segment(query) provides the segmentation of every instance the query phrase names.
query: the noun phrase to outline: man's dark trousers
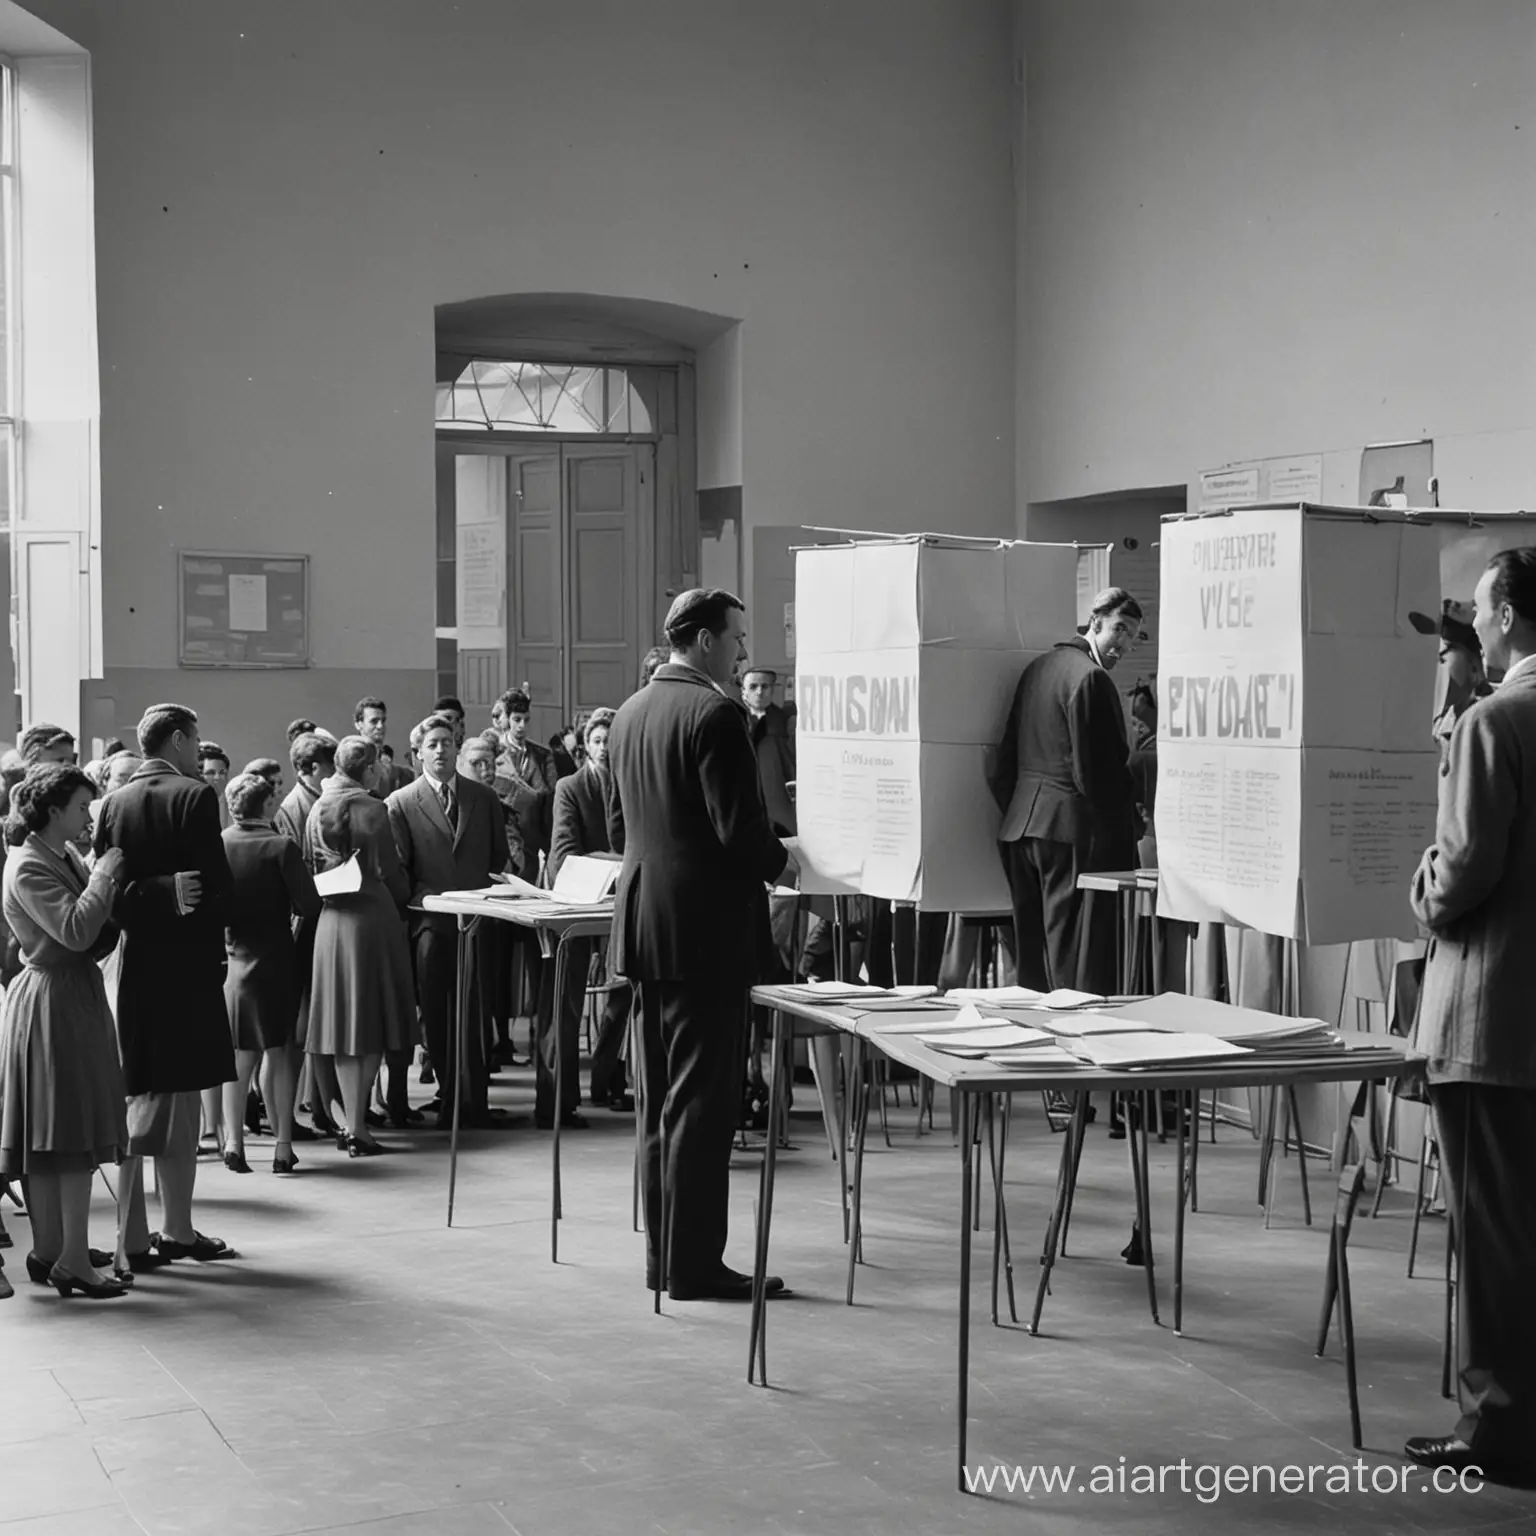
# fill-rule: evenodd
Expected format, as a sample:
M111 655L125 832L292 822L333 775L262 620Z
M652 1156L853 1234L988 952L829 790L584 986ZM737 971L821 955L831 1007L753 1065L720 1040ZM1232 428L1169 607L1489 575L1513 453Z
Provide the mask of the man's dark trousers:
M1460 1255L1457 1332L1458 1362L1465 1411L1455 1431L1490 1468L1499 1467L1529 1474L1536 1470L1536 1235L1536 1090L1465 1083L1430 1083L1429 1090L1439 1141L1441 1166Z
M479 974L483 957L473 939L463 939L455 930L424 926L416 932L413 955L418 1003L427 1046L437 1076L442 1109L451 1110L457 1083L465 1087L461 1114L483 1113L488 1107L488 1086L479 1000L489 996L489 988ZM462 1068L457 1071L457 1011L458 947L461 941L471 943L472 978L471 1021Z
M739 1115L746 1029L747 993L741 985L705 979L689 981L641 981L636 984L640 1010L640 1059L635 1068L644 1128L642 1179L645 1208L648 1284L656 1280L661 1250L663 1182L666 1188L667 1283L705 1284L718 1278L723 1268L728 1219L730 1154Z

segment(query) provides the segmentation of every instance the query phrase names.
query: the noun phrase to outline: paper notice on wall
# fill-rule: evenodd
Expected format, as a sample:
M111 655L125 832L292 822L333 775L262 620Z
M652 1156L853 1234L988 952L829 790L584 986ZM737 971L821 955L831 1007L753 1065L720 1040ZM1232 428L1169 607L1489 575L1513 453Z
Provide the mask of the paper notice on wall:
M1201 511L1212 511L1234 506L1250 505L1260 500L1260 472L1257 466L1248 468L1232 468L1200 473L1198 506Z
M500 627L506 576L503 529L499 521L459 523L456 531L457 623L461 629L496 629Z
M796 656L795 602L784 603L784 625L785 655L787 659L794 660Z
M228 578L229 628L232 632L249 633L265 633L269 627L267 581L266 575L231 574Z
M1434 837L1437 808L1438 752L1393 753L1308 748L1302 755L1302 888L1305 937L1326 935L1328 942L1387 937L1414 938L1417 931L1408 900L1410 875Z
M1264 461L1264 499L1271 502L1318 503L1323 499L1323 457L1320 453L1296 457L1271 459Z
M1261 746L1231 747L1159 743L1156 815L1159 862L1158 913L1164 917L1233 923L1288 937L1296 934L1300 848L1297 833L1301 811L1301 753L1291 748Z

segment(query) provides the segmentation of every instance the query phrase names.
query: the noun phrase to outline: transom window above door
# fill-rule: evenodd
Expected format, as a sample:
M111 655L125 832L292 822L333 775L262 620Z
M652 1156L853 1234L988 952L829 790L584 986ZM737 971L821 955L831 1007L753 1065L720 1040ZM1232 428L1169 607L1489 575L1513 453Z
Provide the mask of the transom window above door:
M646 435L653 431L651 412L624 367L595 365L472 360L453 383L436 386L436 427L451 430L548 431L552 433Z

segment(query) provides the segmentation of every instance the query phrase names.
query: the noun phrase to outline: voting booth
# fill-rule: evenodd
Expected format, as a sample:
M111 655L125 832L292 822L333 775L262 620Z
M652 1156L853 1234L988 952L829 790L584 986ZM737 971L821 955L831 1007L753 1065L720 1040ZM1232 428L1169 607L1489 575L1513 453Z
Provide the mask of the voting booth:
M823 894L864 894L935 910L982 912L1007 910L1010 901L996 841L1001 816L986 786L985 762L1002 729L1023 666L1076 631L1077 547L917 536L800 550L795 558L797 813L803 890Z
M1439 758L1430 734L1436 674L1436 642L1413 627L1409 614L1439 612L1440 539L1436 528L1394 514L1298 505L1164 520L1161 545L1162 657L1159 679L1157 830L1160 916L1230 923L1314 945L1416 934L1407 896L1410 878L1434 832Z

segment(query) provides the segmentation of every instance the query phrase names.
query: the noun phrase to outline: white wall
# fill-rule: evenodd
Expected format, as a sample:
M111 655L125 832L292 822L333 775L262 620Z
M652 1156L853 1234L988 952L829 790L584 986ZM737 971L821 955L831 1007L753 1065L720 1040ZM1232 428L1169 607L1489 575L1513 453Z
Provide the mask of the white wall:
M1526 451L1536 419L1536 317L1529 277L1536 240L1536 16L1528 0L1018 0L1018 39L1027 61L1027 197L1020 248L1020 503L1180 481L1234 458L1326 450L1427 435L1436 438L1443 504L1536 505L1536 460Z
M321 679L176 674L173 546L311 553L315 660L322 669L428 677L433 665L433 305L487 294L579 292L641 297L742 317L742 479L747 522L838 521L1006 532L1012 527L1012 202L1009 163L1009 0L795 0L745 7L695 0L553 6L526 0L195 0L35 0L34 9L91 50L95 88L108 689L123 702L175 683L241 751L262 749Z

